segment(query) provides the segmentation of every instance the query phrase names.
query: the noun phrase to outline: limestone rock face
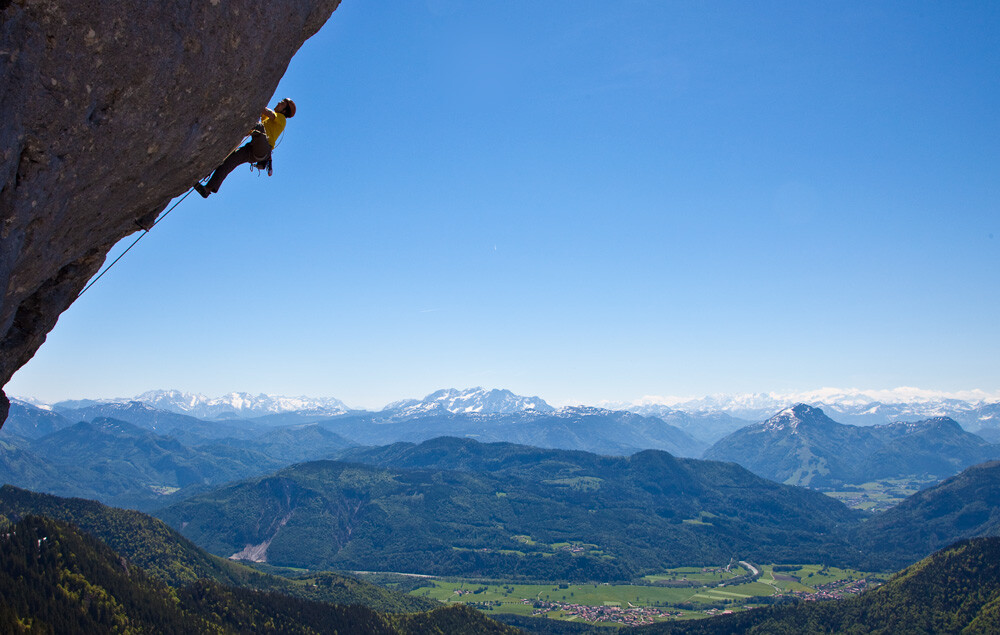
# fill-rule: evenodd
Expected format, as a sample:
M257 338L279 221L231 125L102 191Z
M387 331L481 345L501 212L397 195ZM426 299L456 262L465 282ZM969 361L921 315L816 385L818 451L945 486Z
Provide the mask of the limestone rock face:
M125 236L138 230L135 219L153 217L218 164L257 120L296 50L324 24L341 0L0 0L0 387L31 358L64 312L103 263L110 248ZM0 423L7 417L7 399L0 391Z

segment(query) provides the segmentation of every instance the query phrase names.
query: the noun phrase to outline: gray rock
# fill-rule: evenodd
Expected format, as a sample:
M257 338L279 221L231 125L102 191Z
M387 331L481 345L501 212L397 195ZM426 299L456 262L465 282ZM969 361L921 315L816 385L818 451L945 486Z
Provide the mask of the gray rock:
M198 2L150 2L146 0L0 0L0 353L0 387L32 357L58 319L102 265L109 250L124 236L139 230L135 220L155 218L169 202L218 165L255 122L298 48L326 22L340 0L206 0ZM0 422L6 418L8 401L0 391Z

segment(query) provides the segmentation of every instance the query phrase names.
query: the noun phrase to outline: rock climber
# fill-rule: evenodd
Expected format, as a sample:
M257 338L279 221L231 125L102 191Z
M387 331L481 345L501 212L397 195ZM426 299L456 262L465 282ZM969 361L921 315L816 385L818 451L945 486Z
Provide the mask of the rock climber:
M193 187L205 199L212 193L217 193L224 179L238 166L248 162L261 169L267 169L270 175L271 154L286 125L286 119L294 116L296 111L295 103L290 98L284 98L272 109L264 108L259 122L251 132L249 141L231 153L213 173L206 184L195 183Z

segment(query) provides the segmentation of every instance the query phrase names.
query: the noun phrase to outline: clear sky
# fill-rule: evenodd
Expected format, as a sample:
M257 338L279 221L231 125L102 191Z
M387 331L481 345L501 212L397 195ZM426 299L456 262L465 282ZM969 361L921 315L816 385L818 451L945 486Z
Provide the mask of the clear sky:
M496 386L561 404L667 395L806 390L825 386L998 391L1000 382L1000 2L791 2L345 0L326 25L294 58L274 100L290 95L299 108L275 154L272 179L239 168L207 202L192 194L68 311L32 362L16 375L7 393L44 399L128 396L168 387L213 395L233 391L336 397L355 407L376 407L445 387Z

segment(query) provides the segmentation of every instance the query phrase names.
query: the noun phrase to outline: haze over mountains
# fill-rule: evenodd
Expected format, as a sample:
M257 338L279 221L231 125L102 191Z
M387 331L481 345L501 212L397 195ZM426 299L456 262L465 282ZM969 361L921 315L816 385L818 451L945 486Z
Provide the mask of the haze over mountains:
M915 476L926 482L946 478L975 463L1000 457L1000 448L946 417L862 426L836 422L819 409L801 403L776 414L765 423L755 424L718 412L661 411L660 416L585 406L554 408L538 397L518 396L507 390L439 390L423 399L395 402L378 411L350 410L339 400L238 395L212 399L170 391L151 391L134 400L64 402L42 408L16 401L0 434L0 476L13 484L59 494L93 497L108 503L147 509L233 479L249 477L298 462L335 458L352 446L379 446L399 442L417 443L444 436L622 456L653 448L678 456L736 462L760 476L785 483L823 488L887 478ZM998 404L965 402L964 416L979 411L978 423L992 421L987 413ZM895 410L941 410L947 403L924 401ZM205 419L192 416L192 412L220 418ZM79 448L74 454L61 451L62 447Z
M1000 437L1000 398L980 390L953 394L907 388L878 391L826 389L808 392L783 394L769 393L714 395L696 399L650 397L632 402L599 402L591 405L612 411L624 411L659 418L680 428L695 438L709 444L750 423L762 421L783 409L799 403L819 408L840 423L868 425L942 417L952 418L969 431ZM392 402L378 411L354 410L336 398L288 397L234 392L220 397L212 397L173 390L152 390L132 398L82 400L45 404L30 398L20 398L21 402L59 411L76 410L101 404L139 402L158 409L208 420L249 419L294 413L311 417L334 416L352 412L377 412L385 418L403 419L431 413L472 414L511 414L519 412L553 413L559 410L538 397L518 396L508 390L477 388L463 390L443 389L418 400L409 399Z
M997 430L1000 423L1000 397L979 390L952 394L909 388L876 391L868 390L845 390L828 388L814 391L781 394L777 393L721 394L695 399L652 397L629 403L609 403L604 405L610 408L620 408L652 416L659 416L677 411L693 414L723 414L748 422L762 421L776 412L799 403L803 403L823 410L839 422L857 425L870 425L945 416L952 418L971 431Z
M350 409L339 400L330 398L289 397L235 392L212 398L198 394L186 393L174 390L152 390L129 399L105 399L64 401L53 405L58 410L73 410L111 403L124 403L133 402L146 404L156 409L206 419L251 418L287 412L308 412L321 415L334 415L346 412Z

